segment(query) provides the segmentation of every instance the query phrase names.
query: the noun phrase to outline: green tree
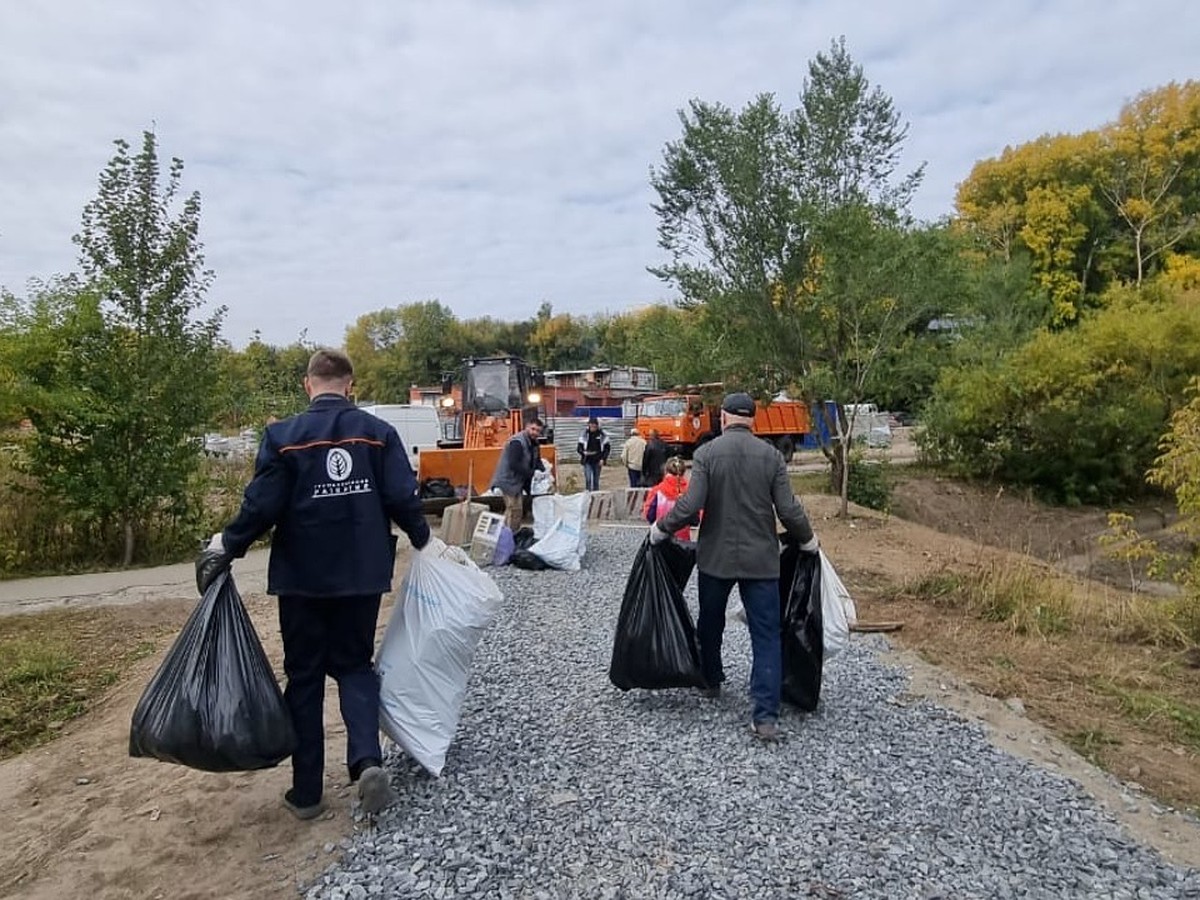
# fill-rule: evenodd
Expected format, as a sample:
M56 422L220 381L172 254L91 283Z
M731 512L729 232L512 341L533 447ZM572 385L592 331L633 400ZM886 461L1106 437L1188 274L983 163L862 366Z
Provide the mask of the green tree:
M529 350L532 362L545 370L580 368L592 363L592 353L595 346L593 333L584 319L566 314L558 314L543 318L539 315L537 323L529 339Z
M1107 296L1104 308L1087 315L1073 331L1041 331L1019 349L991 358L976 356L974 364L944 370L925 416L924 447L934 458L968 475L1032 487L1051 498L1068 502L1104 503L1133 496L1144 488L1144 475L1154 460L1156 445L1173 410L1182 405L1186 383L1200 368L1200 294L1169 297L1123 289Z
M436 300L402 305L365 314L346 330L345 348L355 365L357 390L360 397L378 402L393 403L408 403L410 386L436 384L442 372L456 369L463 354L461 330L453 312Z
M840 40L811 61L798 108L786 114L771 95L760 95L738 114L720 105L693 101L688 112L680 113L684 136L666 147L662 165L652 173L652 185L658 193L659 241L670 262L650 270L679 291L683 307L701 309L700 326L725 378L762 394L797 384L813 399L831 398L843 404L860 403L875 365L936 303L928 291L938 258L910 228L906 209L923 171L897 172L906 129L886 94L871 85ZM849 441L834 423L835 443L825 448L846 509Z
M282 418L300 412L308 404L302 385L308 358L315 348L301 339L283 348L266 344L256 330L247 347L239 351L226 344L218 348L217 354L219 407L216 420L226 427L241 429L248 426L259 427L272 418Z
M458 328L461 356L466 357L471 356L480 357L504 355L514 355L524 358L530 357L529 340L535 326L534 320L511 322L502 321L489 317L463 320Z
M173 158L163 183L155 135L145 132L140 151L133 155L128 142L116 140L116 153L100 176L98 196L84 207L81 232L74 237L87 286L34 307L35 328L55 338L55 352L39 360L31 379L36 392L29 412L38 433L31 452L32 472L77 516L121 536L121 564L134 561L138 529L163 514L178 522L195 511L187 486L201 459L195 439L211 416L216 375L214 350L224 309L202 318L198 315L212 275L203 265L199 193L180 197L183 162Z
M21 325L21 306L16 297L7 291L0 289L0 429L16 426L24 415L24 409L21 397L22 374L17 362L20 347L24 337Z
M1200 541L1200 375L1192 379L1188 387L1188 402L1173 414L1170 424L1159 445L1161 452L1148 476L1150 483L1174 492L1180 515L1180 529L1194 541ZM1188 614L1189 635L1193 641L1200 640L1200 548L1194 542L1183 572L1185 585L1189 590L1191 603L1184 607Z

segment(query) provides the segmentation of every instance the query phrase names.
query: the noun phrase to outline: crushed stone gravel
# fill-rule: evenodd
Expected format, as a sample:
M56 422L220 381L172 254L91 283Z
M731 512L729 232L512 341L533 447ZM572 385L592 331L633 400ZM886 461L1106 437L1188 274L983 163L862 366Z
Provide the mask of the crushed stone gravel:
M847 652L827 664L821 706L815 714L783 713L784 741L764 746L749 734L749 641L744 624L729 622L725 640L726 691L715 702L688 691L620 692L606 680L613 633L627 573L645 530L604 528L592 531L582 572L491 570L507 596L504 608L480 645L456 740L441 779L432 779L394 747L386 762L401 801L341 844L341 859L306 887L307 898L648 898L981 898L1200 898L1200 872L1174 866L1130 838L1077 784L993 747L980 727L927 701L901 702L906 676L877 658L886 643L880 636L856 636ZM695 615L695 577L686 592Z

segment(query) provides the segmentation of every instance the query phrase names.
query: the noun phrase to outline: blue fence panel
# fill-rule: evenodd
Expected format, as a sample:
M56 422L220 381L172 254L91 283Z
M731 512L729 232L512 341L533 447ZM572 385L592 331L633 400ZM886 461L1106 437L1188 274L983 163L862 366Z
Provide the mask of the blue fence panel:
M614 418L623 418L623 413L622 406L576 406L574 416L579 417Z
M818 405L814 404L811 410L813 429L805 438L801 445L807 448L817 448L831 443L831 438L827 422ZM825 406L830 418L836 421L837 415L837 403L833 401L825 401Z

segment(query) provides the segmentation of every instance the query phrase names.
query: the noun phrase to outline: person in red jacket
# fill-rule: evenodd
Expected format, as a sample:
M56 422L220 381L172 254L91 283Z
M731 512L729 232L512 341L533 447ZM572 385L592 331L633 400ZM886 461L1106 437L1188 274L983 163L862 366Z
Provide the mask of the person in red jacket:
M643 508L643 517L652 524L669 513L679 498L687 491L688 481L685 475L686 467L684 460L679 457L673 457L666 462L664 478L648 492ZM675 533L675 537L684 540L691 540L690 527L684 526Z

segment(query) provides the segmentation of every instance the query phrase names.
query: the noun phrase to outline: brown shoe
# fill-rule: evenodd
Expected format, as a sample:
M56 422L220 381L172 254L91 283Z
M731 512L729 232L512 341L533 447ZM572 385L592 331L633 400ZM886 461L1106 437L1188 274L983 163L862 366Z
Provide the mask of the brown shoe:
M751 727L752 734L761 741L768 743L780 740L780 732L777 725L774 721L752 722Z

